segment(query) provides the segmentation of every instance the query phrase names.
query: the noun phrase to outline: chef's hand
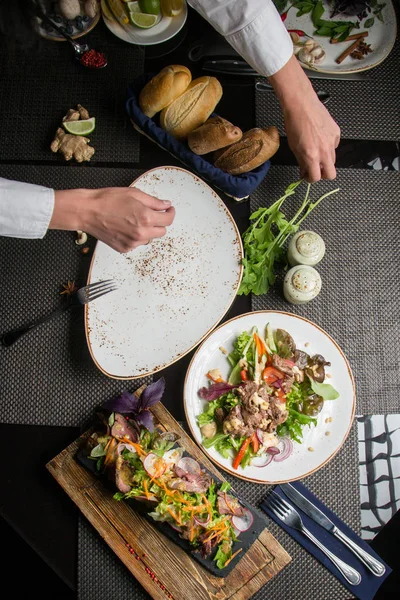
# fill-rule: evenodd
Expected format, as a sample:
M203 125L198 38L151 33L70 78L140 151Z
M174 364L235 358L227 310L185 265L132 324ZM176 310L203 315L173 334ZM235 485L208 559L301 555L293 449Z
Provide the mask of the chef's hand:
M172 224L175 216L175 211L169 200L161 200L147 194L133 187L117 188L81 189L56 191L53 214L50 222L49 229L84 231L108 245L118 252L125 253L141 245L145 245L154 238L159 238L165 235L167 227Z
M269 79L274 88L282 107L288 143L300 166L300 176L310 183L323 179L335 179L336 175L335 163L336 159L336 150L340 140L340 129L316 94L307 76L298 62L297 58L293 55L286 65Z

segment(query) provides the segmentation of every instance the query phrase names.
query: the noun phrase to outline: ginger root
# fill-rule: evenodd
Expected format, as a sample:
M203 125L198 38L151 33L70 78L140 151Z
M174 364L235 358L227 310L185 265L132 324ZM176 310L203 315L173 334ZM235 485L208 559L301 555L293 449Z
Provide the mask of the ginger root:
M69 161L73 158L78 162L90 161L91 158L95 152L95 149L89 145L90 139L83 136L68 134L62 128L58 128L56 132L55 137L50 146L52 152L56 153L59 152L64 156L65 160ZM70 108L62 120L63 123L66 122L82 120L86 120L90 118L87 110L82 105L78 104L76 109Z
M82 136L68 134L62 129L58 127L55 138L51 144L51 149L53 153L60 152L68 162L73 158L78 162L90 161L95 151L94 147L89 146L90 139L86 137Z

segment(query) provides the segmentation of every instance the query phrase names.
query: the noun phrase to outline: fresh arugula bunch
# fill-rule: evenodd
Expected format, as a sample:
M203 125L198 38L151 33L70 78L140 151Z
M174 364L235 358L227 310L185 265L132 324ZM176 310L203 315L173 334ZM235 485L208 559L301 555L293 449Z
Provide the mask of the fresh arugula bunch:
M303 180L299 180L288 186L283 196L268 208L261 208L251 214L250 219L253 222L243 234L244 257L243 261L244 269L242 280L238 293L240 295L247 295L251 293L258 295L265 294L274 283L276 279L275 268L276 263L282 259L284 252L284 245L289 236L297 232L301 224L310 213L325 198L339 191L339 187L327 193L314 202L309 199L311 184L307 184L306 194L300 207L294 216L289 221L281 210L284 202L289 196L295 194L296 190Z

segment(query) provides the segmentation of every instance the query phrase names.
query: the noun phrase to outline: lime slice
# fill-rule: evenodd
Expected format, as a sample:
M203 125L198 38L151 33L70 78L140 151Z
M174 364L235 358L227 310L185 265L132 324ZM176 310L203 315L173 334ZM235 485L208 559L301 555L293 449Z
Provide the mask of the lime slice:
M157 15L142 13L130 12L130 19L132 24L144 29L153 27L156 23L158 19Z
M160 13L160 0L139 0L139 5L142 13L157 15Z
M93 132L95 128L95 117L86 120L70 121L64 122L63 125L66 131L71 134L84 136L89 134Z
M131 1L127 2L127 7L129 12L134 12L138 13L142 12L138 1Z

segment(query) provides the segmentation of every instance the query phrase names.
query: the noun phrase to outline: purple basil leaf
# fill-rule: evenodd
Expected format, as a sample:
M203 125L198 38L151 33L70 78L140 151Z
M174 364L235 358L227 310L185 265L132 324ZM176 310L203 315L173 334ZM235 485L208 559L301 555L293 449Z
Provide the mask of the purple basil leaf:
M117 412L124 414L135 413L138 409L139 403L139 399L131 393L124 391L121 396L113 399L108 400L103 404L103 408L110 411Z
M142 410L146 409L160 401L163 395L165 388L165 380L163 376L155 382L154 382L145 388L140 397L140 409Z
M203 399L210 401L212 401L216 399L237 387L225 382L212 383L209 387L203 387L198 391L198 395Z
M141 425L146 428L151 432L153 432L154 428L154 424L153 417L152 413L148 410L144 410L137 414L136 417L136 421Z

